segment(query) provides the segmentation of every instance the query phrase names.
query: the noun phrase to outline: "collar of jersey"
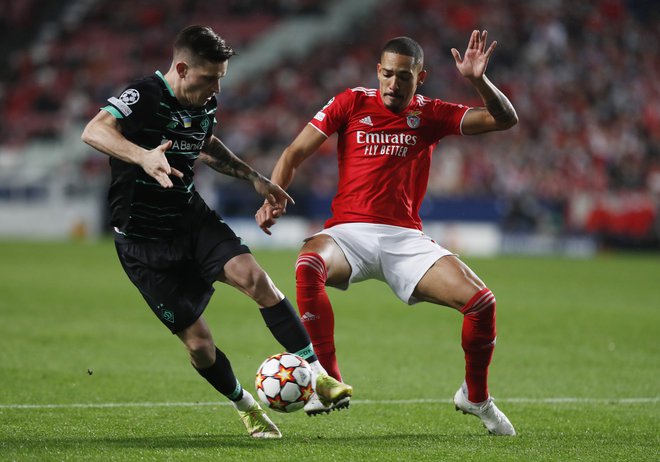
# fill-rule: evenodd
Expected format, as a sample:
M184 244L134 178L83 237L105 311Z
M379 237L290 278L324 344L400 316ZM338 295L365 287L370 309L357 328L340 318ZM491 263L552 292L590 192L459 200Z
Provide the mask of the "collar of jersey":
M167 81L159 70L158 70L154 73L159 77L160 77L168 90L171 96L175 97L173 90Z

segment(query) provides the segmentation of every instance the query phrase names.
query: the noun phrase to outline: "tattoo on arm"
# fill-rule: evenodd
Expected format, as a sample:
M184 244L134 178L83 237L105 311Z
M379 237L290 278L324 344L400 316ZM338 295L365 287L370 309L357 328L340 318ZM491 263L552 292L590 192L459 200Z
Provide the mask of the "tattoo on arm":
M499 123L510 123L516 119L516 114L512 104L510 102L501 92L495 92L491 97L486 100L486 107L491 116Z
M206 143L203 149L203 153L207 154L201 157L202 161L215 170L223 174L241 179L252 180L260 177L261 175L231 152L220 140L213 138Z
M512 127L519 121L515 110L513 106L506 96L484 75L482 79L473 82L485 105L488 112L495 121L497 125L497 129L504 129Z

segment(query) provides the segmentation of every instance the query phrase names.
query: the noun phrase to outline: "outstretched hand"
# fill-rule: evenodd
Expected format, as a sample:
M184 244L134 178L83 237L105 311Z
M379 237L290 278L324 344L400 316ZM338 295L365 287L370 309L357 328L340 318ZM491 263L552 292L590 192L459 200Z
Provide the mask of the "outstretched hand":
M497 44L497 41L493 41L490 46L486 49L487 30L482 31L474 30L471 34L467 48L463 57L457 49L453 48L451 50L457 68L462 75L469 79L479 79L484 76L489 60Z
M166 141L166 142L147 152L141 159L140 165L146 173L157 181L163 188L171 188L173 183L169 176L173 175L179 178L183 178L183 173L174 168L170 167L165 155L165 152L171 147L172 141Z

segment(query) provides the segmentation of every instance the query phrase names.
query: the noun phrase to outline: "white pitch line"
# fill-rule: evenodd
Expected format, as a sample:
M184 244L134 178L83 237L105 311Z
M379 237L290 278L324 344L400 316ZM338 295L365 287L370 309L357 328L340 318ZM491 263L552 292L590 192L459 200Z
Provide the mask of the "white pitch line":
M230 402L125 402L123 403L81 403L59 404L0 404L0 409L67 409L74 408L91 409L145 407L192 407L215 406L229 406ZM520 403L527 404L614 404L618 405L631 404L656 404L660 402L660 397L614 398L588 398L566 397L558 397L556 398L509 398L497 399L498 402ZM452 404L452 399L421 399L399 400L351 400L351 404L363 405L426 404Z

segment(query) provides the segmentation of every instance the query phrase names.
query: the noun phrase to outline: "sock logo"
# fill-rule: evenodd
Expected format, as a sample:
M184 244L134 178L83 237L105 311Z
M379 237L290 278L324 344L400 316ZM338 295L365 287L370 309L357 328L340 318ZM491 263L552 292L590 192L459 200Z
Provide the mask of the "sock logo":
M315 320L320 319L320 316L317 315L310 312L306 312L301 316L301 320L303 323Z
M311 344L306 347L294 353L295 355L299 356L304 359L306 359L314 355L314 352Z

